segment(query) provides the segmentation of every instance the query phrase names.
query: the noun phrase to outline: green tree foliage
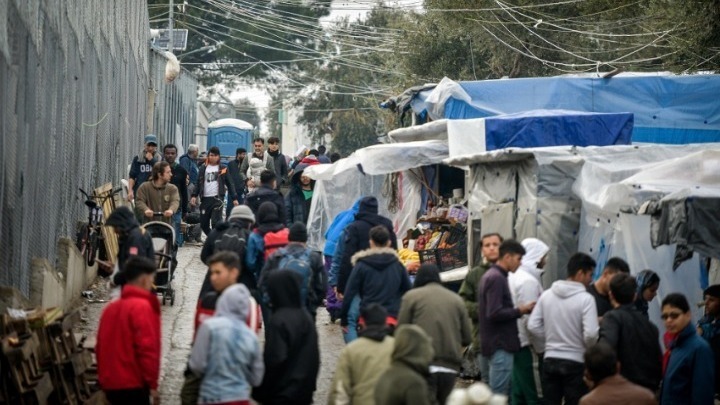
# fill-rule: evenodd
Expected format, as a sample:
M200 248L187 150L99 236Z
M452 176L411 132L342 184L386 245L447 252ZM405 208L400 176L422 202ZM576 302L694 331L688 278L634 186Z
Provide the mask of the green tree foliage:
M649 3L632 0L598 0L575 2L557 2L529 0L425 0L426 13L414 15L417 31L412 44L405 48L409 53L401 60L403 71L430 77L435 81L447 76L456 80L476 80L505 77L524 77L613 70L621 67L627 70L656 70L669 67L668 56L673 52L672 43L676 27L669 27L670 17L663 18L668 24L659 23L661 12ZM681 3L667 0L666 3Z

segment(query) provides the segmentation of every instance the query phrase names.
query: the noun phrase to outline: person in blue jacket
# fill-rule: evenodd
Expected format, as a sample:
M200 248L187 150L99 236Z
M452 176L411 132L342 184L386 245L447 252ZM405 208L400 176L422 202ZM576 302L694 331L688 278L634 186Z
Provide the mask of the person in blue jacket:
M359 207L362 197L360 197L350 209L340 212L335 218L324 235L326 240L323 252L325 269L328 274L328 280L332 280L328 285L326 297L326 308L331 317L331 323L339 318L339 314L342 306L342 302L337 296L335 290L337 283L337 269L342 259L342 254L336 256L336 251L340 249L342 244L338 242L343 240L344 230L354 219ZM331 274L331 267L335 267L336 272ZM333 259L337 256L337 260Z
M664 338L667 349L663 359L663 366L664 376L661 392L661 405L701 405L714 403L714 362L713 353L707 342L699 336L692 322L692 314L687 300L683 294L674 293L666 296L662 303L662 317L666 330Z

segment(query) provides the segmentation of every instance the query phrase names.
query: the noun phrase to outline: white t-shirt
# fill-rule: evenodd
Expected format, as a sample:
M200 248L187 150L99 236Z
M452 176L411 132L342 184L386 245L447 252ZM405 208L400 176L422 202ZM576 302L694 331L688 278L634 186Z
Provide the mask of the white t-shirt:
M219 164L214 166L207 166L205 172L203 195L205 197L214 197L219 195Z

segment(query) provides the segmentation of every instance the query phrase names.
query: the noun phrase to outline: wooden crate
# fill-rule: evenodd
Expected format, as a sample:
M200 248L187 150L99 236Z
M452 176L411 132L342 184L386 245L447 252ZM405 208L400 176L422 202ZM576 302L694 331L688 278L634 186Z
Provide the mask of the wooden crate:
M103 198L112 194L113 187L112 183L107 183L102 186L94 190L95 202L102 203L103 216L106 220L114 210L117 204L116 197L110 198ZM117 236L112 227L102 226L102 233L108 258L113 262L117 256L119 249L119 245Z

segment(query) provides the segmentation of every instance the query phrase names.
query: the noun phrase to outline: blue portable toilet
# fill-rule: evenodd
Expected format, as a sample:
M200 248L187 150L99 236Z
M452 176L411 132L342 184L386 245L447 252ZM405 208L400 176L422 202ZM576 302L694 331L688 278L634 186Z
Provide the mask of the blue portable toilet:
M235 158L235 152L237 148L245 148L248 152L252 152L253 131L253 127L250 123L237 119L227 118L214 121L208 124L207 141L207 149L215 145L220 149L221 159L226 162Z

